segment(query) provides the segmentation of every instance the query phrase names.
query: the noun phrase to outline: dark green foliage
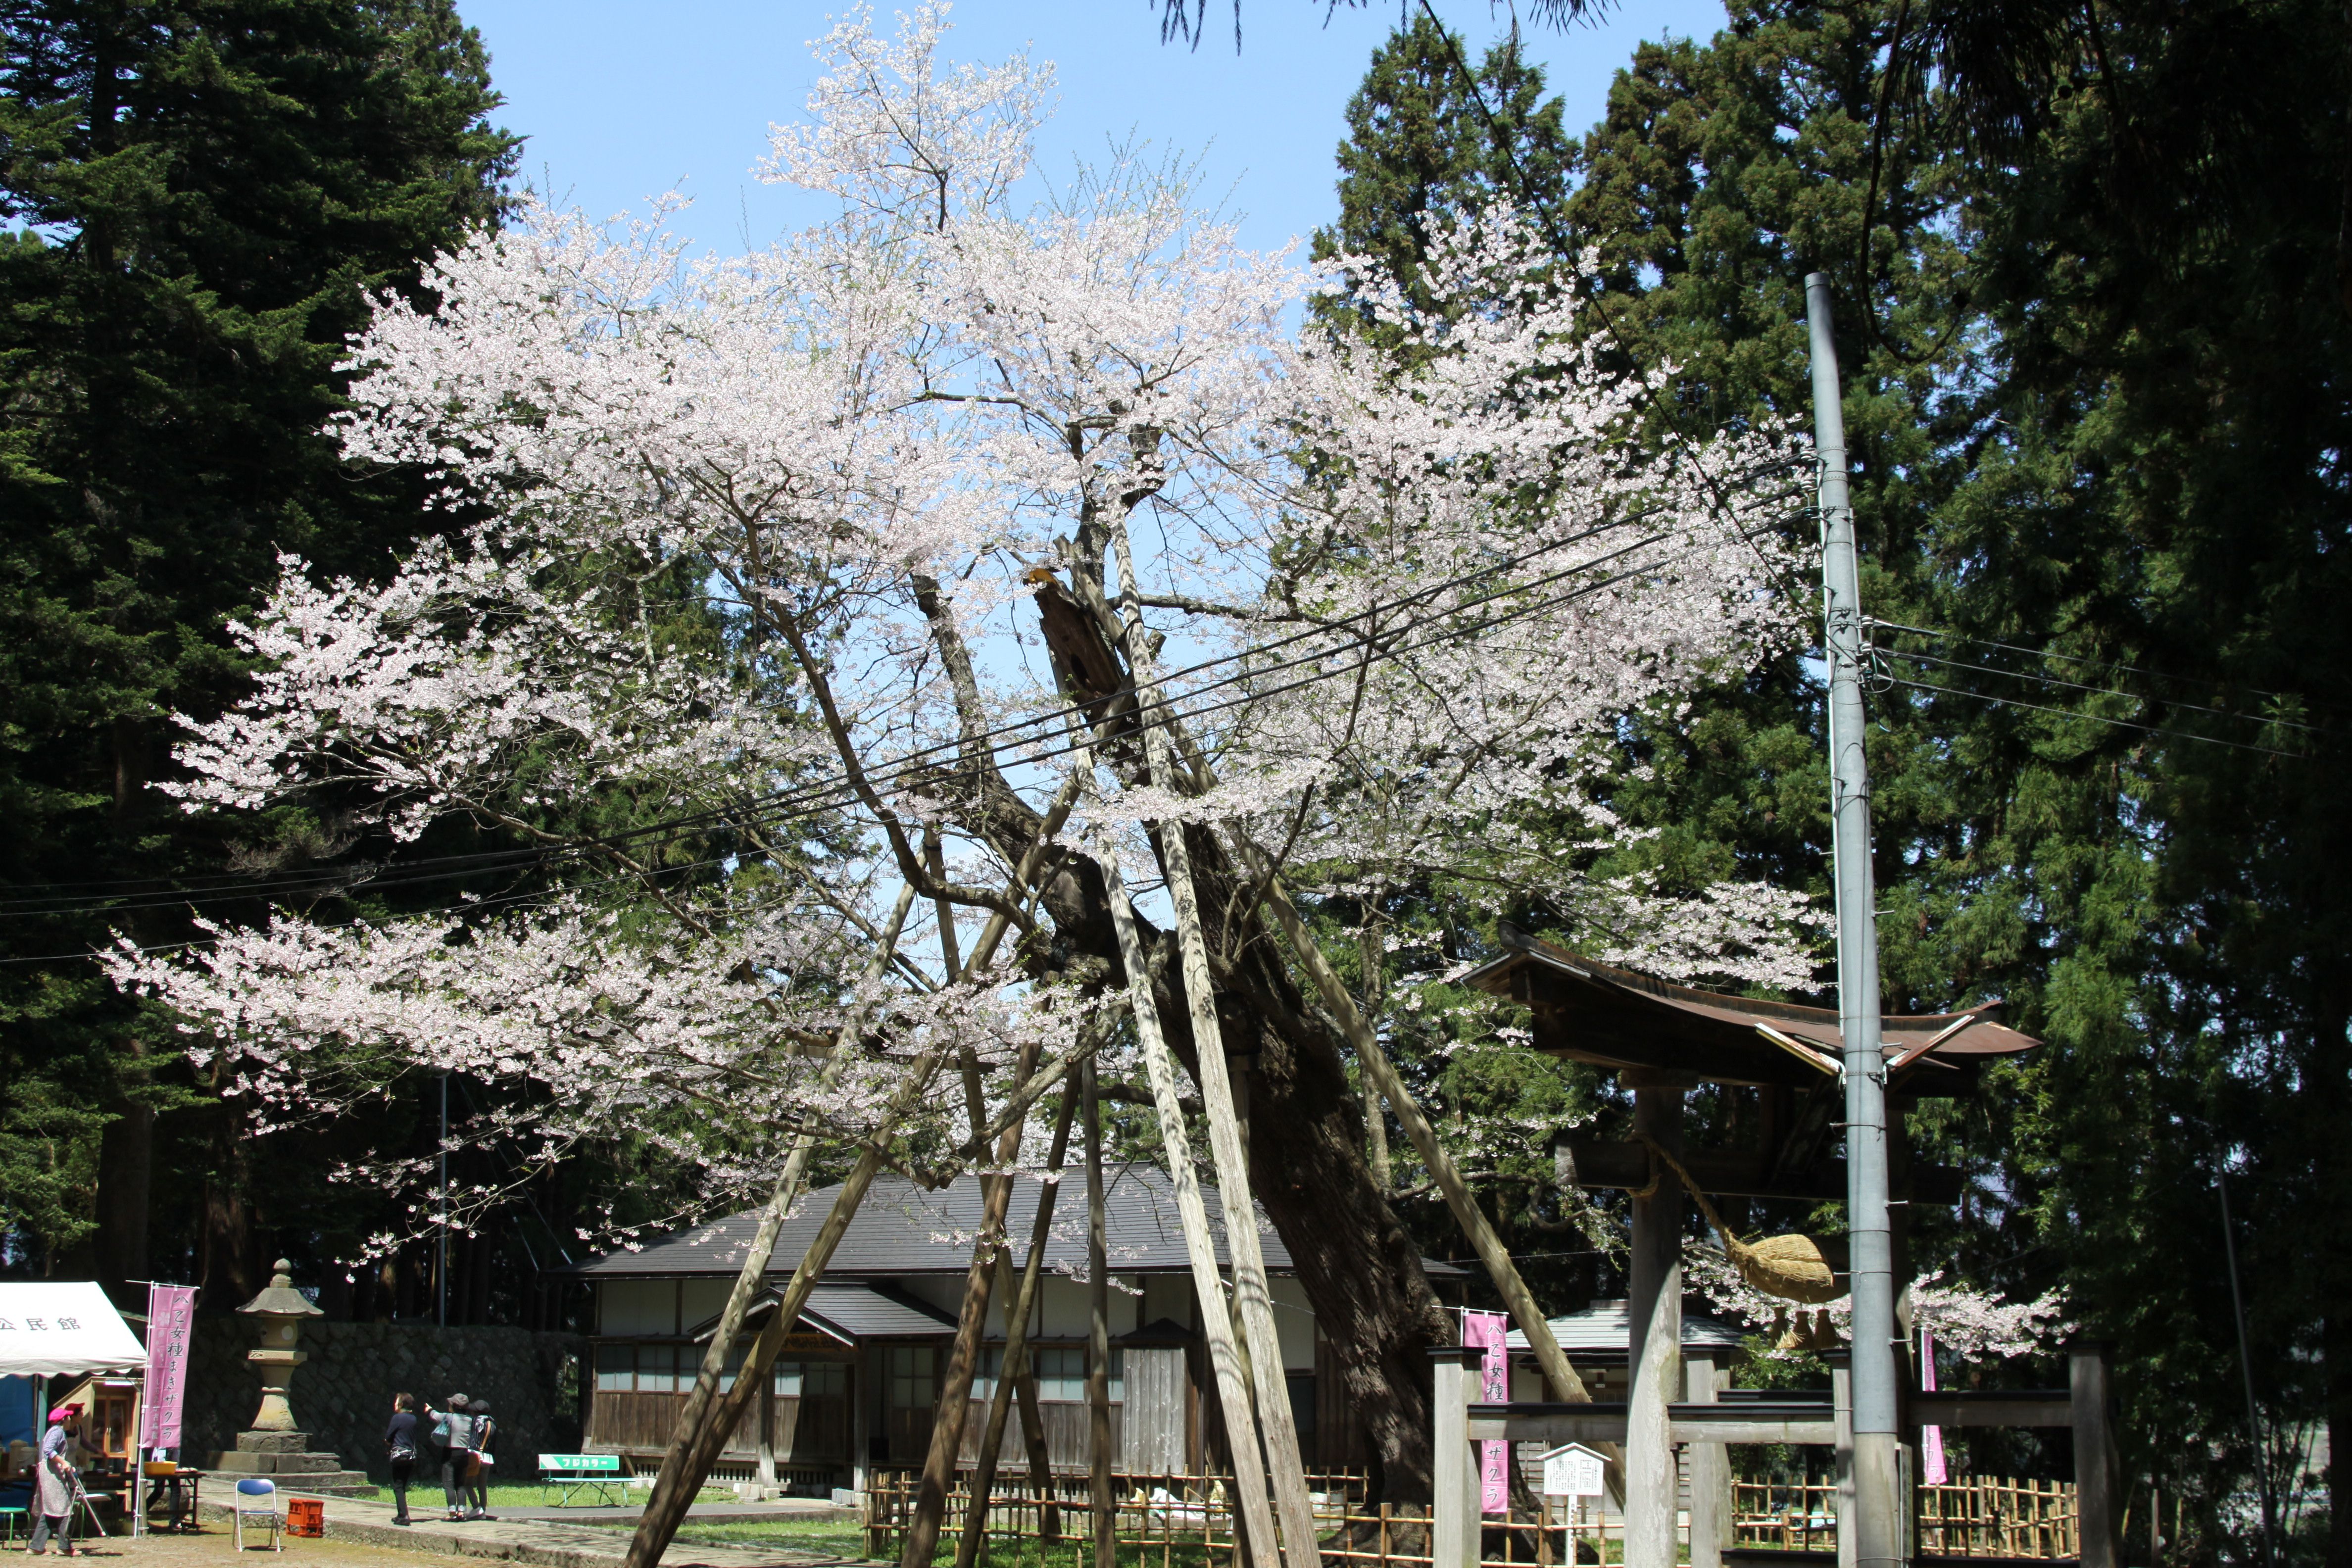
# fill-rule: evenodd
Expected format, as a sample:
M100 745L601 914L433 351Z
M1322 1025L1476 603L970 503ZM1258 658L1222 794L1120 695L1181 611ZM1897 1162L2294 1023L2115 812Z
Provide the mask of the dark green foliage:
M420 491L410 476L347 470L322 428L338 405L336 360L376 288L413 288L418 262L497 216L518 143L486 120L496 105L480 42L445 0L215 0L156 5L44 3L0 6L0 205L17 227L0 256L0 858L11 903L0 923L0 1077L8 1105L0 1141L31 1138L34 1107L69 1105L142 1141L145 1116L197 1116L201 1086L173 1064L183 1040L113 994L90 963L45 956L86 952L114 929L147 943L187 938L189 910L137 892L331 858L348 846L330 817L228 826L184 817L146 786L169 773L170 713L217 711L239 678L225 624L256 603L286 551L331 574L378 574L420 526ZM0 1203L20 1258L50 1268L103 1216L83 1177L53 1201L30 1202L11 1184ZM194 1247L199 1177L226 1163L226 1144L168 1173L170 1241ZM74 1260L114 1278L146 1271L127 1232L108 1255ZM130 1172L134 1152L109 1145L100 1186ZM208 912L251 919L261 906L248 898ZM213 1232L235 1201L226 1189L213 1194ZM118 895L118 910L89 913L93 895ZM142 1205L125 1190L123 1226ZM8 1143L11 1167L36 1157Z
M1966 1204L1912 1216L1916 1262L2017 1296L2063 1283L2084 1326L2118 1342L2131 1483L2187 1501L2179 1556L2248 1556L2252 1476L2212 1171L2231 1163L2258 1392L2273 1455L2317 1424L2352 1423L2352 1326L2343 1237L2352 1233L2347 897L2352 855L2336 798L2347 697L2345 228L2347 31L2340 8L2290 3L1964 10L1887 2L1856 6L1738 4L1717 39L1641 47L1551 205L1563 246L1601 247L1596 331L1627 365L1683 367L1656 426L1690 430L1776 419L1809 428L1801 279L1827 270L1836 293L1869 611L1958 637L1879 631L1888 680L1869 698L1883 959L1890 1009L1936 1009L1998 995L2050 1048L1971 1101L1921 1103L1908 1117L1917 1152L1976 1178ZM1794 656L1666 721L1635 714L1610 804L1646 830L1598 871L1650 867L1696 881L1736 871L1821 891L1826 842L1818 689ZM1388 918L1443 929L1466 955L1496 912L1580 940L1558 911L1433 907ZM2326 1492L2304 1494L2292 1552L2346 1558L2352 1534L2328 1530ZM1979 1439L1984 1468L2065 1464L2064 1454ZM1737 1097L1695 1099L1694 1137L1728 1137ZM1423 1078L1443 1106L1459 1073L1433 1060ZM1758 1205L1747 1219L1773 1230L1808 1216ZM1961 1373L2031 1383L2050 1373L2016 1367ZM2021 60L2010 82L1990 84L1984 60ZM1461 1103L1488 1110L1492 1094L1463 1081Z

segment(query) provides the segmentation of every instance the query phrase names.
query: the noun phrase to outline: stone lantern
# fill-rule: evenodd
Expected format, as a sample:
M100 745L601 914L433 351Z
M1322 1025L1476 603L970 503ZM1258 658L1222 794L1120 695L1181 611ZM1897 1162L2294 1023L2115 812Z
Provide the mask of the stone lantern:
M215 1468L236 1476L271 1476L286 1490L341 1496L373 1496L375 1490L363 1472L346 1469L341 1458L332 1452L310 1450L309 1434L298 1428L287 1393L294 1370L310 1358L298 1346L305 1320L324 1317L322 1311L291 1286L290 1263L281 1258L268 1288L236 1311L258 1321L261 1342L247 1358L258 1371L262 1384L261 1403L249 1428L237 1434L235 1450L219 1455Z
M247 1360L258 1368L263 1386L261 1403L249 1428L255 1432L296 1433L299 1429L288 1398L292 1372L309 1358L296 1348L305 1319L323 1316L321 1310L290 1285L290 1262L280 1258L268 1288L236 1310L257 1319L261 1328L261 1347L247 1352Z

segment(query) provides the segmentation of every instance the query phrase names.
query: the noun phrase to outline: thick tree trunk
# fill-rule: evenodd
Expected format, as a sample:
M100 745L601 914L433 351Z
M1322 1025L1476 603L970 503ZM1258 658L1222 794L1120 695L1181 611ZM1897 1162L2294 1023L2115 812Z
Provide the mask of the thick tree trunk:
M119 1094L115 1118L101 1133L97 1198L95 1277L118 1306L133 1306L143 1312L144 1289L129 1282L147 1280L154 1114L150 1107L127 1094ZM133 1042L121 1072L125 1089L140 1087L145 1079L144 1049Z
M1187 829L1211 952L1240 956L1221 965L1217 1006L1230 1052L1256 1059L1248 1079L1255 1127L1247 1155L1255 1193L1283 1240L1345 1379L1347 1400L1366 1433L1371 1501L1427 1503L1431 1498L1429 1347L1452 1342L1453 1326L1422 1271L1418 1248L1387 1204L1364 1159L1361 1113L1336 1037L1307 1011L1272 942L1252 913L1229 928L1226 917L1240 889L1221 847L1204 831ZM1047 879L1043 904L1060 940L1077 954L1115 960L1117 950L1100 870L1090 859L1065 856ZM1189 1069L1197 1065L1173 937L1139 919L1168 1043Z
M1339 1363L1349 1404L1366 1432L1371 1500L1425 1503L1431 1499L1429 1348L1454 1342L1454 1329L1423 1274L1417 1249L1386 1202L1364 1158L1365 1125L1337 1035L1306 1006L1256 910L1256 889L1246 886L1209 829L1185 828L1217 993L1215 1005L1228 1051L1256 1062L1246 1081L1259 1134L1249 1141L1248 1166L1255 1194L1279 1233ZM1103 523L1090 513L1071 552L1073 597L1056 584L1042 585L1035 600L1057 673L1072 699L1110 716L1133 704L1127 679L1105 633L1116 624L1101 594ZM1073 981L1118 973L1118 948L1099 866L1066 851L1045 880L1041 905L1055 928L1056 951L1040 960ZM1198 1080L1198 1062L1174 939L1138 921L1168 1044ZM1008 858L1033 835L1035 814L992 793L973 800L973 826ZM1143 759L1112 720L1103 755L1140 783Z

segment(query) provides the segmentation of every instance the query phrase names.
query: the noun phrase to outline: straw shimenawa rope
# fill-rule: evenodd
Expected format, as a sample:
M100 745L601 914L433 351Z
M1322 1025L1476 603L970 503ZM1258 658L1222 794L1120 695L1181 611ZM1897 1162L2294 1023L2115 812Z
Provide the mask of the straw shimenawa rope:
M1731 1233L1699 1186L1678 1161L1646 1132L1635 1134L1695 1197L1706 1219L1720 1237L1728 1260L1747 1284L1764 1294L1796 1302L1816 1304L1832 1300L1845 1293L1825 1255L1812 1237L1799 1234L1767 1237L1751 1243L1742 1242ZM1660 1181L1654 1175L1649 1186L1634 1195L1643 1196L1655 1192Z

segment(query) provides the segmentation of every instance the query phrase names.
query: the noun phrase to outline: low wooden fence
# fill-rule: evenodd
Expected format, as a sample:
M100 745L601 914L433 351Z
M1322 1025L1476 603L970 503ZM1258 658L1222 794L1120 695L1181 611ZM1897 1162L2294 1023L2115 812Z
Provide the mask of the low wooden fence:
M1114 1531L1123 1561L1160 1568L1229 1568L1237 1561L1229 1476L1118 1473L1113 1474ZM1031 1487L1026 1477L1001 1478L992 1495L988 1522L991 1559L995 1565L1074 1555L1092 1538L1090 1481L1087 1474L1061 1472L1042 1489ZM864 1500L865 1552L869 1560L896 1561L914 1513L919 1471L877 1471L869 1476ZM1334 1531L1360 1511L1365 1481L1360 1473L1308 1476L1318 1521ZM950 1492L940 1540L944 1548L960 1533L971 1505L971 1472L960 1471ZM1420 1555L1397 1554L1396 1563L1428 1568L1424 1523Z
M1147 1568L1233 1568L1236 1562L1230 1477L1175 1474L1148 1476L1121 1473L1113 1477L1117 1502L1114 1530L1122 1562ZM1324 1563L1369 1568L1433 1568L1427 1510L1412 1505L1366 1504L1361 1474L1308 1476ZM1063 1473L1043 1495L1029 1489L1024 1477L1001 1481L992 1500L989 1519L991 1560L996 1568L1027 1560L1079 1559L1091 1538L1089 1482L1086 1475ZM1573 1568L1577 1542L1587 1542L1586 1560L1608 1557L1604 1541L1622 1537L1621 1521L1570 1508L1565 1500L1545 1499L1535 1514L1489 1515L1484 1521L1481 1560L1496 1568ZM865 1553L870 1560L896 1561L912 1516L919 1475L909 1470L871 1475L864 1507ZM960 1472L950 1500L940 1549L949 1550L970 1508L970 1472Z
M1916 1487L1913 1502L1917 1551L1922 1555L2073 1560L2080 1556L2079 1513L2076 1489L2073 1482L1985 1477L1943 1485ZM1835 1483L1738 1483L1734 1485L1735 1541L1740 1547L1806 1551L1833 1551L1837 1542Z
M2078 1498L2073 1482L1987 1477L1943 1486L1918 1487L1916 1517L1919 1552L1942 1555L2070 1559L2081 1556Z

